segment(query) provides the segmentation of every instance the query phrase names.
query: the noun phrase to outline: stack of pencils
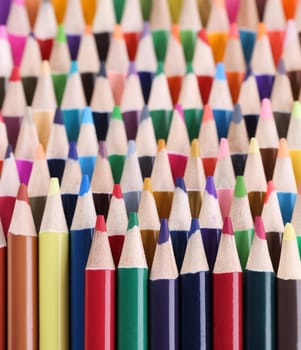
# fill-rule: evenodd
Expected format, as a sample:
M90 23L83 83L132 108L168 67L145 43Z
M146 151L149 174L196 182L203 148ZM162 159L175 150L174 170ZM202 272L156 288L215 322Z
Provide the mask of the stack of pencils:
M299 349L301 340L301 0L0 0L0 349L18 350L31 349L51 350L80 349L160 350L225 349Z

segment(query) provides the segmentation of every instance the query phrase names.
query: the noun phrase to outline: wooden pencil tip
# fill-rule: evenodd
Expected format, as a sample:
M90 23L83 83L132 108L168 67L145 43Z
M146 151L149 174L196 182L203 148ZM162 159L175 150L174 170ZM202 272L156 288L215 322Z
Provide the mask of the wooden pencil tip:
M266 98L264 98L261 104L260 117L264 119L268 119L272 120L274 118L271 104L270 99Z
M46 158L45 153L43 147L42 143L41 145L40 143L37 147L35 155L35 160L44 160Z
M292 224L291 223L287 223L284 228L284 231L283 240L295 240L296 238L296 236L294 228Z
M250 154L258 154L260 153L258 143L256 138L252 137L250 141L248 152Z
M129 218L127 230L131 230L132 229L136 226L139 227L138 218L137 212L130 212L129 214Z
M28 196L27 187L25 184L21 183L18 190L17 196L17 200L22 201L23 201L29 204L29 200Z
M147 177L144 178L143 189L144 191L148 191L152 193L152 189L151 178Z
M234 235L232 221L230 217L225 217L223 226L222 231L223 234Z
M58 178L54 177L50 179L50 183L48 192L48 196L55 196L60 194L60 191L59 182Z
M289 151L286 139L285 138L281 138L279 142L279 145L277 157L280 158L288 158L289 156Z
M123 197L121 188L120 184L114 184L112 195L116 198L118 199L122 199Z
M157 153L158 153L164 149L166 148L166 144L164 139L160 139L158 140L157 149Z
M10 79L9 79L11 82L20 81L20 71L19 67L15 66L14 66L11 72Z
M200 155L199 144L198 139L193 139L191 145L190 153L191 157L199 157Z
M102 215L98 215L96 219L95 231L106 232L107 232L104 216Z
M275 190L275 186L272 180L270 180L269 182L268 180L267 186L267 190L265 194L264 203L267 203L271 195Z
M169 237L169 233L168 222L166 218L163 218L161 221L160 230L158 240L158 244L162 244L168 241Z
M265 230L262 218L260 216L256 216L255 219L255 232L258 238L265 240L266 238Z

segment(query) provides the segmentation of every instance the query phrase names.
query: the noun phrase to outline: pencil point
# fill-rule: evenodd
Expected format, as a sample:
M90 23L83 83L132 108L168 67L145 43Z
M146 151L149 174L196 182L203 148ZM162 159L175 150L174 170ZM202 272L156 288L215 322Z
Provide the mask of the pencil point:
M184 122L185 124L185 119L183 109L181 104L177 103L175 106L175 109L179 114L181 118Z
M105 215L98 215L96 219L95 231L106 232L107 232L104 216Z
M216 199L217 197L217 195L214 183L214 179L213 176L208 176L206 181L206 185L205 188L206 192L215 197Z
M64 26L63 24L59 24L57 29L56 40L57 42L62 43L67 43L67 39L66 38Z
M90 186L89 180L89 176L86 174L85 173L82 177L81 183L80 185L79 196L82 196L86 194L87 193L88 193Z
M258 238L265 240L266 238L265 230L262 218L260 216L256 216L255 219L255 232Z
M294 101L292 109L292 113L291 116L292 118L301 119L301 103L298 101Z
M230 217L225 217L223 226L222 231L223 234L234 235L232 221Z
M92 29L90 25L86 25L84 32L84 34L91 35L92 33Z
M267 189L264 200L264 203L267 203L271 194L275 191L275 186L272 180L271 180L269 181L268 181L267 185Z
M248 80L249 77L252 76L253 72L252 71L252 67L251 69L250 65L247 65L245 74L244 79L244 81Z
M223 159L227 157L229 157L230 151L229 153L229 149L228 140L225 138L221 138L220 143L218 154L218 158L219 160Z
M29 200L28 196L27 187L24 183L20 184L17 195L17 200L27 202L25 203L29 204Z
M223 63L219 62L218 64L217 62L216 68L215 79L218 80L226 80L224 65Z
M106 70L104 62L102 62L100 66L99 76L100 76L104 78L108 77L107 76Z
M209 45L209 43L207 33L205 28L204 28L200 30L198 34L198 38L208 45Z
M122 120L122 116L121 111L119 106L115 105L112 112L112 119L121 120Z
M20 79L20 71L19 67L15 66L14 66L11 72L10 79L8 80L12 82L15 81L19 81Z
M191 225L189 233L189 237L193 234L200 229L199 223L199 219L197 218L192 218L191 223Z
M136 226L139 227L138 220L138 216L136 212L130 212L129 215L129 220L127 229L130 230L134 227Z
M114 184L112 195L116 198L118 199L122 199L123 198L122 193L122 192L120 184Z
M59 195L60 193L59 181L58 178L54 177L50 179L50 183L48 192L48 196L52 196Z
M279 59L279 61L278 65L277 70L279 74L284 75L286 74L286 70L284 61L283 59Z
M144 106L141 113L140 118L140 122L141 122L149 118L149 111L147 105L144 105Z
M71 141L69 145L69 147L68 158L74 160L78 160L78 156L77 151L76 143L75 141Z
M294 228L292 224L291 223L287 223L285 226L284 231L283 240L295 240L296 236Z
M237 25L234 21L230 26L229 35L229 37L236 39L240 38L239 37L239 34Z
M258 154L260 153L258 143L256 138L252 137L250 141L248 152L248 153L253 154Z
M156 75L160 75L160 74L164 73L164 66L163 62L158 62L157 65Z
M144 179L143 188L144 191L148 191L152 193L152 188L151 179L149 177L145 177Z
M180 188L181 189L185 192L186 192L186 188L184 180L184 178L177 178L176 181L176 188Z
M173 24L171 29L171 33L172 37L174 37L179 43L180 41L180 33L178 24Z
M106 142L104 141L99 141L99 148L98 152L101 157L107 159L107 153Z
M118 24L116 24L114 28L113 37L114 40L121 40L123 38L121 26Z
M278 151L277 158L288 158L289 156L289 151L286 139L285 138L281 138L279 142L279 146Z
M77 73L78 73L78 66L77 61L73 60L72 62L71 60L69 75L71 75Z
M158 240L158 244L162 244L168 241L169 237L169 233L168 222L166 218L163 218L161 221L160 230Z
M262 101L260 115L261 118L268 119L272 119L274 118L273 114L270 100L268 98L264 98Z
M244 178L243 176L237 176L236 179L236 181L234 193L235 197L240 198L244 197L248 194L247 193L245 185Z
M4 25L0 25L0 38L5 39L7 39L7 35L6 26Z
M134 154L136 153L136 144L134 140L129 140L128 142L128 146L127 157L129 157Z
M234 109L232 115L232 122L236 124L239 124L243 118L240 104L236 103L238 104L235 104Z
M203 122L213 121L214 119L212 110L210 105L208 104L206 104L204 108L203 116L202 121Z
M12 155L13 153L12 147L9 143L6 149L5 158L6 159L7 159L11 157L11 153Z
M260 39L266 35L266 27L264 23L262 22L261 21L258 25L257 38Z
M56 124L64 125L62 124L64 124L63 120L62 113L61 109L58 106L56 109L53 123Z
M132 75L136 75L137 73L136 66L135 62L132 62L132 60L129 64L128 72L128 76Z
M82 119L81 123L84 124L94 124L92 113L91 107L88 106L84 108L83 113Z
M199 144L198 139L193 139L191 144L191 148L190 153L191 157L199 157L200 155Z
M160 139L158 140L157 153L158 153L162 150L166 148L165 140L164 139Z
M43 60L41 66L41 74L43 75L47 75L51 72L50 65L48 60Z
M144 39L145 37L149 36L151 31L150 30L150 26L149 22L144 22L143 29L142 31L140 40Z

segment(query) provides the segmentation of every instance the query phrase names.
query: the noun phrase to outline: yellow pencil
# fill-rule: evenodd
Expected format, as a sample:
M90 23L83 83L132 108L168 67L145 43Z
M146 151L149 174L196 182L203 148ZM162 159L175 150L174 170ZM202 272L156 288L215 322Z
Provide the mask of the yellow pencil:
M69 290L68 241L68 231L62 204L58 179L53 177L50 182L49 190L40 230L39 237L39 320L40 332L39 336L40 350L60 350L69 348Z

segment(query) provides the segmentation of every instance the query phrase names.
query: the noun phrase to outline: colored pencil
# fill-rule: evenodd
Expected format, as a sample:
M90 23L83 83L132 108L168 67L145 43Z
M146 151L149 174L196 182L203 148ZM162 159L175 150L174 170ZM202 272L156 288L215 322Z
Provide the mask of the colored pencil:
M115 184L120 182L123 169L125 158L127 151L127 138L124 124L121 112L119 107L115 106L112 113L106 137L106 142L108 154L108 158L110 163Z
M78 69L77 61L71 61L70 69L62 99L61 106L63 117L63 119L69 141L77 141L81 122L83 109L86 107L86 101L83 89L82 83Z
M0 68L0 107L1 107L4 99L7 81L12 70L13 66L13 62L11 50L5 25L0 25L0 53L1 63L2 61Z
M89 180L91 180L93 173L96 159L98 151L98 145L96 133L93 120L91 108L89 107L85 107L82 115L80 129L78 137L77 146L79 161L81 168L83 174L87 174L89 176Z
M230 155L228 141L226 138L221 138L220 143L217 162L214 173L214 181L217 193L217 195L223 219L229 215L233 194L235 183L235 178L234 171Z
M70 347L73 349L83 349L84 345L84 316L85 310L84 306L85 302L85 268L87 263L95 225L96 221L96 216L92 194L90 188L89 179L88 175L83 175L81 182L78 198L70 230L70 315Z
M106 138L107 132L111 114L115 104L109 82L107 78L104 64L101 64L99 75L95 78L95 82L90 104L91 106L93 117L95 127L98 141L102 140L103 142Z
M285 226L278 271L277 275L277 345L278 349L285 349L298 347L300 335L300 331L299 316L301 311L300 308L300 288L301 270L300 259L296 239L294 228L289 222Z
M35 92L36 87L39 74L40 73L41 59L40 49L39 48L38 43L32 33L27 38L25 43L24 50L20 66L20 74L26 99L27 105L32 105L33 96Z
M164 64L164 70L166 75L170 93L172 99L173 105L178 101L179 95L181 89L183 77L185 74L186 69L186 65L185 58L181 42L179 27L177 24L173 24L170 33L166 53Z
M0 347L3 349L7 348L6 347L6 330L7 326L6 319L6 285L7 277L6 279L7 263L7 245L4 233L2 228L2 224L0 222L0 267L1 265L0 272L0 327Z
M140 227L142 241L146 258L149 269L151 269L152 264L156 246L158 240L160 225L160 223L155 201L152 190L151 179L147 177L144 178L143 191L142 191L137 214L139 221L139 229Z
M137 49L138 42L143 28L143 21L141 9L140 4L140 0L136 0L128 2L126 1L124 5L123 14L120 22L126 45L129 59L132 63L135 60Z
M156 74L153 79L148 102L149 111L151 116L155 133L156 139L163 139L167 140L168 135L171 121L172 117L172 112L173 106L171 97L168 85L167 78L163 70L162 65L158 64L158 68Z
M103 350L111 350L115 349L115 312L116 308L115 304L116 272L108 240L104 218L102 215L98 215L96 223L95 230L85 271L85 349L87 350L96 347Z
M124 88L126 77L128 70L129 64L129 60L128 56L125 42L121 28L121 26L116 24L114 30L111 40L109 48L106 62L106 66L108 79L110 83L114 98L115 102L119 105L120 104L122 95Z
M279 148L277 156L273 178L273 180L277 194L281 211L282 217L284 224L291 221L292 213L295 203L297 191L293 169L286 140L282 138L279 143Z
M50 68L48 61L43 61L41 66L38 80L35 93L33 97L32 105L33 111L33 118L36 125L40 143L42 143L44 150L46 150L49 138L52 123L53 123L56 106L56 99L52 82Z
M158 241L150 274L149 296L150 330L149 341L151 350L178 349L179 345L179 289L178 271L172 247L169 231L167 219L162 219ZM165 263L161 264L163 260Z
M148 103L149 98L152 84L152 81L157 69L157 64L151 33L149 22L145 22L143 28L138 44L135 62L137 71L140 81L142 91L145 103Z
M294 19L289 19L286 24L286 30L282 53L282 58L284 62L286 69L287 75L290 81L294 100L298 100L300 91L300 84L301 66L300 62L301 56L301 52L299 40L296 25Z
M113 1L107 0L105 1L97 2L97 4L93 22L93 31L96 43L99 59L101 62L105 62L107 60L107 56L110 44L111 35L114 29L115 23L115 17L113 5Z
M205 29L201 29L198 34L195 46L194 54L192 62L193 70L197 76L199 88L203 103L206 104L208 103L210 93L213 81L215 74L215 67L213 53L210 45L208 39L207 33Z
M119 261L124 241L125 233L127 228L128 222L128 218L124 201L121 188L119 184L114 184L112 195L111 199L106 223L107 225L107 230L111 249L115 265L118 266ZM115 219L118 218L118 220Z
M106 144L105 141L99 141L99 149L95 164L93 175L91 181L91 187L96 213L98 215L104 215L105 219L107 218L110 200L113 189L114 183L112 173L109 162L107 156Z
M25 1L14 0L11 3L10 11L9 12L6 25L7 25L7 32L11 47L14 65L19 67L21 62L26 39L26 38L30 31L30 25L28 16L27 11L25 5Z
M165 142L162 138L158 141L158 145L157 154L153 166L151 177L152 184L153 188L153 192L159 216L160 219L169 217L173 196L174 188L174 184L170 167L168 159L167 151L165 146Z
M141 194L141 192L143 185L143 181L136 152L136 145L134 140L130 140L128 143L128 150L127 157L125 161L120 183L122 190L126 208L128 216L131 211L137 212Z
M81 37L84 31L85 25L82 8L80 0L72 0L67 2L64 18L64 23L70 55L72 60L77 60L78 51Z
M205 105L204 110L202 121L200 128L198 137L200 152L204 168L205 176L213 176L216 164L218 152L219 145L218 141L218 137L216 125L211 107L209 105Z
M74 142L70 142L68 157L66 161L66 165L63 174L61 184L61 195L64 211L65 216L68 229L70 230L78 197L82 175L77 152L76 145Z
M94 37L90 26L86 26L85 31L81 38L79 46L77 61L78 61L78 66L87 103L90 104L91 99L94 88L94 84L96 75L99 72L100 64L98 56L97 49Z
M50 176L48 167L47 162L43 148L41 144L39 144L36 149L35 156L32 167L31 173L28 184L28 192L29 200L35 225L36 231L39 232L43 213L44 211L49 185L50 180Z
M239 95L241 85L244 78L245 72L245 62L239 35L238 28L236 23L231 23L228 40L226 46L223 60L225 65L225 71L227 79L232 100L233 103L237 103Z
M219 138L228 136L227 135L233 109L233 106L228 84L227 79L225 73L224 64L220 62L216 66L216 71L209 98L209 104L211 105L213 112Z
M14 208L17 192L20 184L18 172L14 156L12 149L9 144L6 151L5 158L3 164L2 172L0 182L0 217L3 229L5 236L7 235L10 223Z
M271 96L271 103L279 138L287 137L288 126L290 119L290 114L292 109L293 103L293 97L289 79L287 75L283 60L280 58L279 62Z
M43 60L49 60L57 30L57 25L55 16L54 9L51 2L41 2L39 8L34 26L34 32L35 36L40 48L41 54Z
M212 345L211 318L212 318L211 297L211 286L212 282L201 236L198 219L192 219L186 250L180 274L181 292L180 302L181 308L181 344L183 349L201 348L210 349Z
M35 155L36 149L39 143L36 127L32 117L32 111L30 107L28 107L23 118L15 150L16 165L17 167L21 183L28 184L29 179L31 172L33 161Z
M136 70L135 63L131 62L129 66L128 74L121 99L120 106L126 130L128 140L135 140L136 136L140 115L144 105L144 101L141 87L139 77Z
M198 85L197 76L192 72L187 72L183 79L182 86L179 97L178 102L182 106L185 118L185 121L190 141L198 137L198 133L199 131L203 113L203 106L201 97Z
M191 221L191 215L188 197L185 185L183 178L176 178L176 185L170 212L168 222L172 244L178 270L180 270L182 265L185 253Z
M2 106L2 111L3 119L6 125L9 144L11 144L14 151L17 140L21 124L26 107L26 103L25 96L22 84L20 78L19 67L14 67L11 72L8 85L6 91Z
M298 189L298 191L296 199L295 204L293 211L291 222L293 226L295 229L296 237L298 245L299 253L301 257L300 251L301 253L301 237L300 239L301 234L300 227L301 229L300 221L301 203L300 191L301 189L299 184Z
M258 144L256 138L251 138L249 146L248 155L247 159L244 173L244 177L246 188L248 195L249 203L253 219L257 216L261 216L266 189L266 180L261 156L259 150Z
M19 349L23 348L38 349L38 239L29 203L26 185L21 184L19 188L15 205L7 237L7 294L8 298L7 303L7 325L8 329L7 342L7 349Z
M190 150L189 138L185 122L184 112L180 104L176 104L174 110L171 123L166 146L171 170L173 177L174 183L177 178L184 176L186 166Z
M39 349L65 349L69 347L69 250L68 243L69 237L67 225L65 219L60 193L59 183L57 178L52 178L50 182L49 190L39 234Z
M246 125L249 138L254 137L255 135L260 109L260 99L258 91L255 77L250 69L246 71L245 79L241 86L240 94L238 102L239 102Z
M250 63L254 74L256 79L259 95L261 100L264 98L270 98L271 93L274 80L275 72L275 68L272 55L270 44L267 34L265 23L261 22L258 25L257 36L253 51L252 58Z
M212 176L208 176L207 178L205 190L203 195L202 204L199 216L199 219L202 237L205 250L209 267L212 272L215 262L217 253L220 240L221 230L223 225L223 221L218 200L213 178Z
M301 169L299 163L299 159L301 152L301 144L299 136L298 137L301 124L300 122L301 116L301 105L299 101L295 101L292 108L289 125L288 126L287 138L287 142L294 172L297 187L300 183L301 179Z
M250 349L258 348L263 349L274 349L276 345L276 290L275 275L269 253L265 235L265 229L261 217L255 217L255 234L246 266L244 292L245 304L244 315L245 313L245 329L246 331L244 340L245 348Z
M228 139L229 146L232 162L234 172L235 176L243 175L248 152L249 142L245 121L243 117L240 104L236 104L233 111L232 118L230 123L227 137Z
M284 228L280 209L277 195L275 189L274 183L270 180L267 185L267 189L264 202L262 213L262 218L264 225L266 233L266 238L273 267L274 272L278 271L279 259L280 257L281 245Z
M249 204L248 197L243 176L237 176L236 181L233 199L230 210L230 216L233 222L234 234L235 240L240 261L240 266L244 271L247 261L254 234L253 221Z
M51 69L53 84L58 105L61 105L69 71L70 67L71 60L67 43L67 41L63 24L58 24L56 36L54 41L49 60Z
M271 106L270 99L263 99L262 101L260 115L258 122L255 136L258 142L267 181L272 180L276 160L279 142L277 130Z
M117 304L118 308L117 331L117 339L118 349L144 350L148 348L148 269L140 233L137 214L131 211L129 218L128 226L118 266L118 279Z
M213 349L230 348L243 349L243 302L242 279L242 271L235 243L234 234L231 219L227 217L224 222L220 243L213 271Z
M145 105L141 113L137 132L136 137L136 146L137 154L141 172L143 178L150 177L153 167L154 160L156 155L157 147L153 125L150 116L149 111L147 106Z
M193 218L198 217L200 212L202 202L202 198L205 187L206 180L204 172L203 165L202 161L200 157L199 146L198 140L194 139L191 143L190 156L188 159L185 171L184 177L184 181L186 185L187 192L189 201L191 214Z
M68 153L69 146L66 131L64 125L62 113L60 108L56 108L55 114L48 141L46 151L46 156L51 177L57 177L61 181L63 174Z

